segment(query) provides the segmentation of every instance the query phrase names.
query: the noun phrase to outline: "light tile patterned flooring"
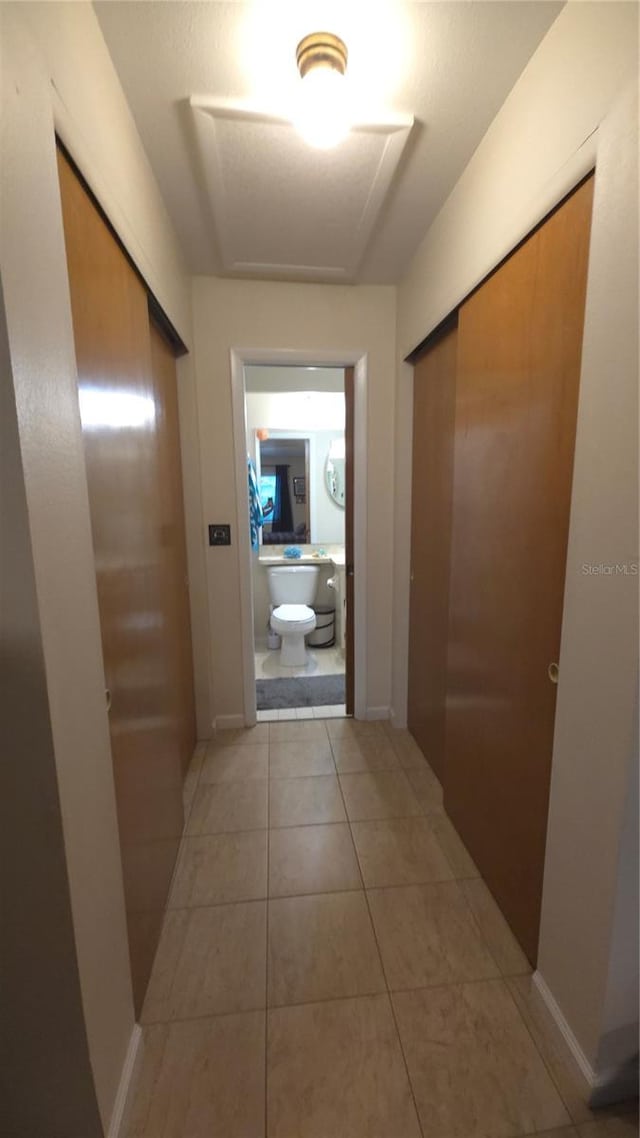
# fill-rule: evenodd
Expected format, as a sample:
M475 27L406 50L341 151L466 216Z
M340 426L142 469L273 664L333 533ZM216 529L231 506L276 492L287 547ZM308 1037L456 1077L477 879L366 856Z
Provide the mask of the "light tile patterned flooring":
M442 807L441 788L408 733L383 724L329 718L324 721L273 722L221 734L212 744L197 749L185 786L187 821L160 944L143 1012L144 1052L127 1138L507 1138L545 1132L548 1138L630 1138L637 1133L637 1112L591 1113L531 990L529 966Z
M307 648L306 663L301 667L280 666L280 650L257 649L254 654L256 679L306 677L339 674L345 673L345 657L337 646L325 648Z

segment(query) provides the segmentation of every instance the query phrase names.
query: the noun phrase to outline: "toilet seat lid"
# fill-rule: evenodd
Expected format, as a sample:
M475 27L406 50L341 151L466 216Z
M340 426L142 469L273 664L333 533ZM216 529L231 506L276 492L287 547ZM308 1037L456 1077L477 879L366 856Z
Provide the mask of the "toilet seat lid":
M315 617L313 610L308 605L294 604L282 604L274 609L273 614L276 618L285 622L303 622Z

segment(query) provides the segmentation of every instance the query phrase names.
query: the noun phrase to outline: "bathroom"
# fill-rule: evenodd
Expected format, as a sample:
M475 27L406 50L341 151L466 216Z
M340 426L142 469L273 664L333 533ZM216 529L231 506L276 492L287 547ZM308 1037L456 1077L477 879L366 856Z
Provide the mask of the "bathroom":
M262 513L262 524L258 526L258 548L252 551L251 561L257 710L259 719L310 718L345 714L345 644L346 622L345 555L345 401L343 368L246 366L245 371L245 402L248 456L253 465ZM282 567L296 570L298 586L305 575L312 591L301 602L308 606L296 653L291 657L289 627L282 639L271 625L273 579L268 571L275 568L285 591L276 604L299 603L287 593L294 575L282 576Z

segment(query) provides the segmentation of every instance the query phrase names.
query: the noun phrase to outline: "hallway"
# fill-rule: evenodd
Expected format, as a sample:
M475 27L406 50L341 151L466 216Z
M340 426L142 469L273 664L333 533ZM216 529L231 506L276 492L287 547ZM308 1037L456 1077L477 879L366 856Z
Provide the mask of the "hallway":
M530 969L442 808L441 788L408 733L378 722L331 719L264 723L248 730L228 731L196 750L185 788L186 826L160 944L143 1012L144 1053L127 1138L327 1138L501 1138L562 1129L567 1138L631 1138L637 1131L637 1114L592 1115L560 1055L530 993Z

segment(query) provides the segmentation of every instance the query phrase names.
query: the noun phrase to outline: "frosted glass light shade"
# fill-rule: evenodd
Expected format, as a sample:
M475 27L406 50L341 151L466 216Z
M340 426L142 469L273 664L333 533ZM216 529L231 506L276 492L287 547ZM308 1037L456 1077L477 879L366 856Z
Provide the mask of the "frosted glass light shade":
M294 120L297 129L308 144L317 148L327 149L336 145L346 137L350 127L350 119L345 78L340 72L329 66L319 66L311 69L300 82L300 100Z

